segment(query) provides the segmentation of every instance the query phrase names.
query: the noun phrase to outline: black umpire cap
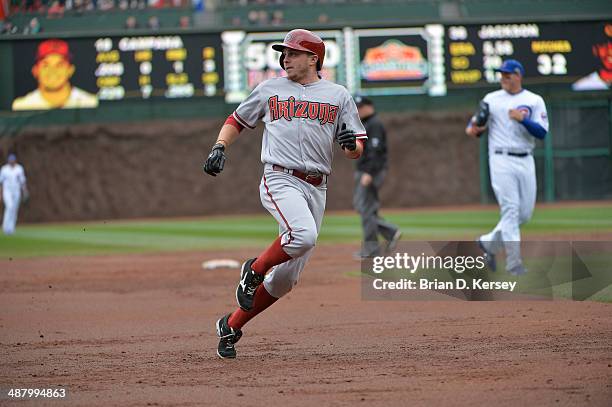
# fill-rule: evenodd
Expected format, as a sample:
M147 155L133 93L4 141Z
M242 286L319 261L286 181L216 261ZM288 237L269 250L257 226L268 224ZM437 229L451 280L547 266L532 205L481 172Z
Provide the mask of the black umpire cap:
M356 96L354 99L355 103L357 106L358 107L366 105L373 105L373 102L368 98L364 96Z

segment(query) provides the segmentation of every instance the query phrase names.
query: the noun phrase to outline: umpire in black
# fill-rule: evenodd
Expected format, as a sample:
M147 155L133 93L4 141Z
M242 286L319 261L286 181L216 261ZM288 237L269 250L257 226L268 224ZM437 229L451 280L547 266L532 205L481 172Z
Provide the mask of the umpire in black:
M380 207L378 191L382 186L387 170L387 151L386 132L382 123L376 115L375 108L371 100L365 97L357 96L355 100L360 118L365 127L368 138L364 146L364 150L361 156L356 162L355 185L353 200L353 206L361 216L363 232L363 242L361 251L355 256L359 258L367 258L391 252L402 235L398 227L386 221L377 214ZM378 239L379 233L386 241L385 246L380 245Z

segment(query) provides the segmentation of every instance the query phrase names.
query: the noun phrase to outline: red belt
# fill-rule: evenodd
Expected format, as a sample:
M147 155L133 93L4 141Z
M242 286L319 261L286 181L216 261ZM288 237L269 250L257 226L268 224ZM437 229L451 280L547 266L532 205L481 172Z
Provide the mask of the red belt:
M306 173L296 170L287 169L281 166L274 164L272 167L274 171L284 172L288 174L292 175L314 186L318 186L322 184L327 177L326 175L319 173Z

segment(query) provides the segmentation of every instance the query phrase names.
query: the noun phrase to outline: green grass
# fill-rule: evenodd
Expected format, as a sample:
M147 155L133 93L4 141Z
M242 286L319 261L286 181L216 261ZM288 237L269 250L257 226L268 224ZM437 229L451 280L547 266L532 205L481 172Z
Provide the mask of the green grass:
M119 221L70 223L62 224L19 225L14 236L0 236L0 259L48 256L63 256L191 250L208 250L231 247L264 247L277 235L277 225L269 215L203 218L186 220ZM401 226L405 239L416 240L470 240L492 228L498 220L498 210L488 207L477 210L457 210L451 211L425 210L388 213L385 218ZM554 235L575 233L612 232L612 204L603 204L596 207L554 207L538 208L531 222L522 228L523 235ZM319 240L319 244L348 243L359 243L361 236L360 220L355 214L326 214Z

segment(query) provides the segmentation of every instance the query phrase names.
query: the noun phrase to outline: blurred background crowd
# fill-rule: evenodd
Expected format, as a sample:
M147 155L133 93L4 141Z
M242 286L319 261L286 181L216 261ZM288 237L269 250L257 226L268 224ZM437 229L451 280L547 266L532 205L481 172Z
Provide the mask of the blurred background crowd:
M308 0L302 1L290 0L126 0L1 0L3 19L1 34L37 34L45 31L48 27L47 21L65 18L92 15L127 13L145 10L152 11L160 11L159 15L155 15L140 19L135 15L128 16L125 21L124 28L131 29L145 28L150 29L177 27L188 28L193 25L193 14L240 8L248 8L246 14L238 13L231 16L228 22L234 26L279 26L285 23L284 7L311 5L337 5L357 3L376 3L371 0ZM162 24L164 11L170 9L185 12L172 24ZM330 22L330 16L322 11L313 23L325 24ZM210 22L211 18L203 20Z

